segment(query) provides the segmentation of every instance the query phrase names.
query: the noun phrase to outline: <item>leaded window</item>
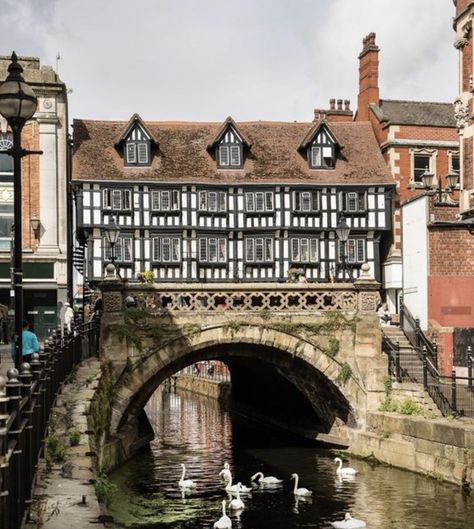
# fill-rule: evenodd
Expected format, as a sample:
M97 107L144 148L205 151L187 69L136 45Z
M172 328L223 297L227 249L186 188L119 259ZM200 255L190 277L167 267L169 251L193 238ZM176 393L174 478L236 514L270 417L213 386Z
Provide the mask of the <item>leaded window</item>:
M164 212L171 211L179 211L180 207L180 192L177 190L152 190L151 193L151 210Z
M201 263L224 264L227 262L227 242L226 238L220 237L202 237L198 239L199 245L199 260Z
M126 236L119 236L114 247L115 260L118 262L129 263L133 261L133 238ZM112 256L112 249L108 240L105 237L103 241L104 249L104 258L106 261L110 261Z
M167 263L179 263L181 260L181 241L179 237L152 237L152 258L154 262Z
M227 211L227 193L222 191L198 191L198 210L201 212L208 212L212 213L215 212L219 213Z
M318 263L318 253L319 239L313 238L302 237L300 238L290 238L291 258L292 262L299 263Z
M245 192L245 198L246 212L253 213L274 212L274 193L271 191L262 191L260 192Z
M131 210L131 191L122 189L102 189L102 206L104 210L120 211L124 211Z
M342 204L342 208L344 212L351 213L365 212L367 209L367 199L366 192L346 192L341 194Z
M315 212L320 210L319 199L319 191L315 190L310 191L293 191L293 208L295 212Z
M249 263L269 263L273 262L273 239L270 237L249 237L245 239L245 261Z
M360 239L349 238L346 243L345 250L345 258L347 263L352 264L363 264L366 260L366 243L364 239L358 238ZM339 240L339 260L343 259L342 258L343 246L343 242Z

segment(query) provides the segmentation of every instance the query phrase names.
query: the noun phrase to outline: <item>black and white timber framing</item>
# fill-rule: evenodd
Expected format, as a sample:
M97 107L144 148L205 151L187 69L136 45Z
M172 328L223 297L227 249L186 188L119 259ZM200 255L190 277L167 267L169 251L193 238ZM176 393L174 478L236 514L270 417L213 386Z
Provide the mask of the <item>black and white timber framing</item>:
M103 230L114 216L121 229L117 255L121 277L134 278L139 271L154 270L156 278L165 281L285 281L291 266L304 269L308 281L330 281L340 259L335 234L339 213L343 211L351 232L346 251L348 264L357 278L362 263L367 262L376 278L380 280L380 254L379 243L382 235L391 229L391 192L384 186L368 186L246 185L170 185L151 183L132 184L109 182L76 182L77 223L79 227L88 233L86 273L90 279L101 279L108 256ZM303 192L305 197L317 196L316 203L301 207ZM360 199L351 212L349 204L349 195ZM257 196L264 201L263 211L255 211Z

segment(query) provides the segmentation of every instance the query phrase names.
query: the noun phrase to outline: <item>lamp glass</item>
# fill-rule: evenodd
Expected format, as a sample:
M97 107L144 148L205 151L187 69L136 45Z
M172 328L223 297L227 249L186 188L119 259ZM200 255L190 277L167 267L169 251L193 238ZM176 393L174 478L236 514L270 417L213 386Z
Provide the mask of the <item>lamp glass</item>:
M112 245L116 245L120 232L120 227L116 224L116 219L112 219L105 230L105 234L109 243Z
M434 174L427 171L425 171L421 176L422 182L424 187L427 188L431 188L433 184L434 176Z
M335 230L337 236L340 241L346 242L349 236L350 230L350 229L346 222L344 218L342 217L339 222Z
M451 173L446 176L447 186L452 189L453 188L455 188L458 183L459 179L459 177L458 173L454 172L452 173Z
M37 108L37 102L35 94L29 85L24 82L13 80L6 80L0 87L0 112L7 120L16 119L20 119L26 121L32 118Z

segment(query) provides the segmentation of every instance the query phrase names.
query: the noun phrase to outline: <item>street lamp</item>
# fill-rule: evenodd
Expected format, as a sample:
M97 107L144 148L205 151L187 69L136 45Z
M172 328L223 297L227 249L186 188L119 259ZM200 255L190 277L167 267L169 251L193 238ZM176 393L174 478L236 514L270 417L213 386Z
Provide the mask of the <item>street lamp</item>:
M15 312L15 366L18 368L22 362L22 334L23 312L23 291L22 250L22 192L21 159L25 156L32 154L42 154L42 151L27 151L21 147L21 132L26 122L34 116L37 106L37 99L32 89L25 81L22 75L23 70L14 51L11 56L11 62L8 68L9 75L0 87L0 112L6 120L12 131L13 139L13 147L6 152L13 157L14 167L14 236L13 259L13 281Z
M115 252L115 247L118 241L119 236L120 232L120 228L117 224L115 218L112 218L108 225L104 230L107 241L110 247L110 263L115 264L116 257Z
M443 204L452 205L456 203L449 199L449 195L454 192L459 180L459 174L455 171L454 171L446 175L447 188L443 189L441 181L441 178L438 178L438 184L436 188L433 185L434 175L425 173L422 176L423 185L428 189L428 194L437 195L436 204Z
M352 272L350 268L348 269L346 265L346 247L350 232L350 229L346 222L343 214L341 213L339 217L338 225L335 230L337 238L341 243L341 256L342 276L342 280L344 280L346 275L346 271L350 272L349 273L349 277L352 281ZM337 280L337 274L339 267L336 271L336 282Z

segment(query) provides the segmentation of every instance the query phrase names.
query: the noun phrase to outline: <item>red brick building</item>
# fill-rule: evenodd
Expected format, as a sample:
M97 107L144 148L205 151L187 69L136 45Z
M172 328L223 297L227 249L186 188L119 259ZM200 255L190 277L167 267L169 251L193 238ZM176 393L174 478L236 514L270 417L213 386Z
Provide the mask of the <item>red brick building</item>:
M442 186L446 186L446 176L454 171L459 171L459 143L452 104L415 101L407 101L384 99L380 98L379 81L379 48L376 43L376 33L371 33L363 39L363 48L359 56L359 84L358 107L355 121L370 121L384 157L396 183L396 193L394 197L394 228L392 244L386 250L383 284L390 310L398 313L398 297L402 289L401 218L400 206L405 201L426 192L421 176L427 171L434 175L434 186L440 181Z

